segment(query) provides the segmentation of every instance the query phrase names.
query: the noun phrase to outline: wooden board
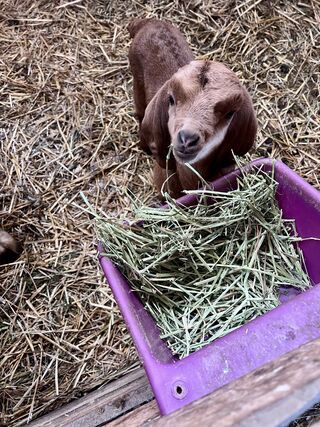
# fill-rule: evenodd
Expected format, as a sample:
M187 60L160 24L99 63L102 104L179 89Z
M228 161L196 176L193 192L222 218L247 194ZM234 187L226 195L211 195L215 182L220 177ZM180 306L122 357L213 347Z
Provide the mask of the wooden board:
M29 424L30 427L95 427L117 418L122 414L147 402L153 400L153 394L143 368L139 368L123 377L77 400L66 405L59 409L48 414Z
M141 406L118 418L108 423L104 424L105 427L139 427L146 424L150 423L160 418L159 410L155 398L153 400Z
M143 425L155 427L193 427L198 424L202 427L212 426L215 420L219 420L218 425L222 427L236 426L251 427L261 426L268 427L284 426L301 414L320 400L320 339L317 339L283 356L279 359L260 368L238 380L170 415Z

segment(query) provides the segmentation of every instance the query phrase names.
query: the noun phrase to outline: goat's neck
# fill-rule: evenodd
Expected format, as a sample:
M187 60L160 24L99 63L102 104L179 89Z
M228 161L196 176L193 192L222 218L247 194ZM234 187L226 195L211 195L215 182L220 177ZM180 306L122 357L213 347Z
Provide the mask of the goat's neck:
M218 162L216 162L212 159L205 159L193 165L193 167L205 181L210 181L215 179L233 169L233 161L232 157L226 155L223 163L217 155ZM201 181L195 173L186 165L177 163L177 174L180 182L183 189L196 189L202 186Z
M182 188L191 190L199 187L200 180L196 174L186 165L177 163L177 174L179 178ZM207 165L199 163L193 166L205 181L211 179L210 173L210 169Z

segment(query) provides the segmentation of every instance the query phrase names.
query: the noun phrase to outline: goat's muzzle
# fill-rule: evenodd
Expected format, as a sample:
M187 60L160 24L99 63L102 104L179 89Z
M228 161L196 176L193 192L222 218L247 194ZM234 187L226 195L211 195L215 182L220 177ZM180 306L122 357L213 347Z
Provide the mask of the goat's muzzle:
M197 154L199 150L200 141L200 137L198 133L196 133L186 130L180 130L177 135L176 142L174 145L174 154L177 160L184 163L189 161L193 159Z

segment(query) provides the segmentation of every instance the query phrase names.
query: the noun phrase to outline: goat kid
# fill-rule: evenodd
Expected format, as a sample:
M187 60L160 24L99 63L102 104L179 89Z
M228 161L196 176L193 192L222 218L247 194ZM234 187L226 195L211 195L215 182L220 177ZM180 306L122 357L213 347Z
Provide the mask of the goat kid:
M257 128L257 123L250 96L235 74L221 63L214 61L196 60L183 35L169 23L153 19L138 19L129 23L129 33L133 39L129 52L129 59L133 77L134 102L140 129L140 147L145 151L152 154L156 161L154 171L155 184L159 192L164 189L176 198L182 195L182 190L196 189L200 184L199 177L187 166L187 162L207 181L215 178L234 163L233 154L240 155L247 153L254 144ZM174 155L167 159L170 144Z

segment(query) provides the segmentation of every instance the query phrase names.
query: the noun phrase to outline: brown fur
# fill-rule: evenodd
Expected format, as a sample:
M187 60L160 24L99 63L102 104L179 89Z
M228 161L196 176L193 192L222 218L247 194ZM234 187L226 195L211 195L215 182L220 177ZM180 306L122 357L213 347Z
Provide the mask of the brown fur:
M159 192L167 177L166 166L172 176L169 181L168 186L173 197L180 197L182 189L196 189L199 185L199 178L185 165L189 161L205 180L210 180L221 174L222 169L233 163L232 151L237 155L243 155L253 146L257 128L255 115L250 97L235 74L222 64L214 61L195 61L184 37L178 30L168 23L152 19L150 20L136 20L131 23L129 30L133 40L128 54L134 79L134 98L136 111L140 126L140 147L154 155L156 162L154 180ZM167 162L167 157L170 144L173 148L173 154Z
M0 265L6 264L15 261L20 255L22 251L22 247L20 243L15 240L10 234L4 231L0 230Z

